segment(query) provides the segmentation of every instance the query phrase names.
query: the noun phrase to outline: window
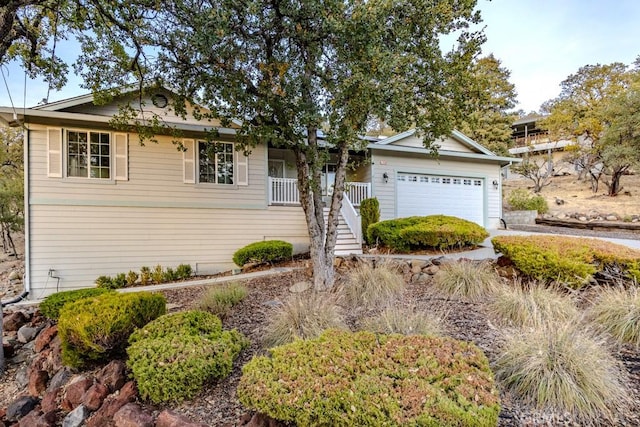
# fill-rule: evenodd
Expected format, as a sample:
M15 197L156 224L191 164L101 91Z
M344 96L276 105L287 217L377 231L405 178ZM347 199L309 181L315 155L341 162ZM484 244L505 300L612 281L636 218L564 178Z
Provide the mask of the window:
M443 178L442 181L443 184L451 184L451 178Z
M464 179L464 185L471 185L472 182L471 179Z
M474 186L482 186L482 181L480 180L474 180Z
M406 181L406 179L405 175L398 175L397 179L399 180L397 181L404 181L402 182Z
M234 148L232 143L208 142L198 141L199 165L199 182L204 183L229 184L234 184Z
M440 183L440 178L438 178L432 177L431 180L432 183Z
M417 182L417 176L413 175L411 176L409 176L409 182Z
M457 178L454 178L453 180L453 184L461 184L461 179Z
M423 183L427 183L429 182L429 178L425 176L420 176L420 182Z
M72 177L110 179L110 134L102 132L72 131L67 131L68 152L67 163L67 176Z

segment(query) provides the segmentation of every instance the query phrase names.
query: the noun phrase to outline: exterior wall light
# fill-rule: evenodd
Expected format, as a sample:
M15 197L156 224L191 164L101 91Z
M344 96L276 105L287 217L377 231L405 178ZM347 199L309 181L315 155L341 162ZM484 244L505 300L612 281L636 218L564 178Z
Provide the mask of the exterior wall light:
M389 177L387 172L384 172L382 178L383 176L383 181L384 183L388 183Z
M494 187L494 189L496 189L497 190L499 186L499 184L497 180L493 180L493 183L492 183Z

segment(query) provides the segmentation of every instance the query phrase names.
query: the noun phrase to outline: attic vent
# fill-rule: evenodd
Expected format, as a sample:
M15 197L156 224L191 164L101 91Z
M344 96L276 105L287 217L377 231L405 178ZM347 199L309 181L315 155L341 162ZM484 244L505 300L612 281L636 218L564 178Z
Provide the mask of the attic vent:
M152 101L153 105L159 108L163 108L167 106L168 102L168 100L166 96L162 94L154 94L152 97Z

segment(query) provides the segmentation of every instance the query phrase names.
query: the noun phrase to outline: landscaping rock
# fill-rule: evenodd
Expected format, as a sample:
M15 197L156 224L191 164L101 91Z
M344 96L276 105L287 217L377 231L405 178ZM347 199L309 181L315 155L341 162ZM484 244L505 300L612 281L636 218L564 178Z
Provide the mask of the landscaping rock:
M42 399L41 404L42 411L44 412L57 411L58 407L63 391L62 387L60 387L55 389L46 391Z
M49 378L47 371L41 370L33 370L29 376L28 391L30 395L35 396L39 396L43 394L47 387L47 383Z
M88 409L81 405L72 410L64 419L63 418L62 427L80 427L88 417L90 413Z
M116 427L154 427L154 421L152 415L145 411L136 404L134 403L128 403L117 411L113 418Z
M65 396L62 402L61 407L65 410L70 411L80 405L85 392L93 385L93 379L85 376L80 376L73 378L71 383L67 385L65 392Z
M300 293L304 292L308 290L312 287L311 283L307 281L303 281L293 284L289 289L289 291L293 293Z
M34 346L34 352L38 353L45 349L57 335L57 325L52 325L54 326L47 327L40 332L36 338Z
M4 357L8 359L9 358L13 357L15 353L15 349L13 345L11 343L2 341L2 344Z
M427 274L420 272L421 273L417 273L412 276L412 282L422 284L424 284L428 282L430 278L431 277Z
M23 366L18 369L16 373L15 380L20 389L23 389L27 387L29 381L28 368L27 366ZM12 361L12 363L15 359L15 357Z
M8 332L18 331L20 327L26 324L29 320L25 313L21 311L16 311L3 317L3 331Z
M38 398L31 396L21 396L8 405L6 412L6 419L9 421L16 421L26 415L34 409L39 402Z
M48 387L46 391L51 391L60 388L66 384L73 375L70 369L65 367L56 372L54 376L52 377Z
M55 427L57 420L57 416L56 412L47 412L43 414L41 411L34 410L20 420L18 425L21 427Z
M588 220L586 216L579 216L578 219L580 221L586 222Z
M88 410L94 411L101 407L105 399L109 393L109 389L105 385L98 383L94 383L84 394L82 399L82 403Z
M411 267L411 272L415 274L421 272L423 268L427 265L427 261L423 260L411 260L409 263Z
M423 270L425 274L434 275L441 269L436 265L430 265Z
M39 331L39 328L35 327L31 327L26 325L23 325L18 329L17 338L20 343L26 343L32 341L35 337Z
M606 215L606 220L609 221L617 221L618 219L619 218L615 215L608 215L607 217Z
M13 281L19 280L21 279L21 275L17 270L12 270L9 274L8 276L8 280Z
M444 256L440 256L431 260L431 263L436 266L440 266L442 264L446 262L446 258Z
M156 423L156 427L207 427L206 424L192 422L190 419L185 416L170 410L163 410L158 416Z
M110 394L123 387L126 381L126 376L125 371L126 367L125 363L119 360L114 360L108 364L96 374L96 380L103 385L106 386Z
M107 398L102 405L91 417L87 422L87 427L104 427L111 426L113 418L120 408L129 403L134 401L137 395L137 390L133 381L129 381L117 393L108 397Z
M277 427L282 425L281 423L266 415L258 413L256 413L245 427Z

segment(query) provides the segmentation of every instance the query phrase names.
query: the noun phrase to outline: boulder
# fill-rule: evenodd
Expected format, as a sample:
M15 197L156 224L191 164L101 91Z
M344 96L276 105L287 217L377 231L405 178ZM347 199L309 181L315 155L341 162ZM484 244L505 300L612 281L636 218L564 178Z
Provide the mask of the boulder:
M145 411L138 405L134 403L127 403L115 413L113 420L116 427L154 427L154 423L153 416L149 413Z
M63 393L62 387L59 387L52 390L47 390L44 395L41 402L41 407L43 412L57 411L60 400Z
M415 274L421 272L424 267L427 266L428 262L424 260L415 259L410 261L411 268L411 272Z
M57 333L57 325L53 325L44 329L40 332L36 338L34 348L34 350L37 354L47 347L48 347L52 340L56 337Z
M56 412L47 412L43 414L41 411L34 410L20 420L18 424L21 427L55 427L57 420L57 416Z
M436 265L430 265L423 270L423 272L429 275L434 275L441 269Z
M283 425L279 422L268 416L260 413L256 413L245 427L277 427Z
M88 410L94 411L101 407L105 399L109 394L109 389L104 385L96 382L85 392L82 398L82 403Z
M34 409L39 402L38 398L31 396L21 396L8 405L6 412L6 419L9 421L16 421L26 415Z
M12 313L5 316L2 321L3 323L3 330L6 332L18 331L20 327L26 324L29 320L25 313L21 311L16 311Z
M607 217L606 215L606 220L609 221L618 221L618 217L615 215L608 215Z
M66 386L65 395L61 404L63 410L70 411L80 405L85 392L93 385L93 379L82 375L76 377Z
M432 264L438 266L439 266L444 263L446 263L446 258L443 256L439 256L441 257L433 258L431 261Z
M126 381L126 375L125 371L126 367L125 363L119 360L113 360L103 368L96 374L96 380L103 385L107 387L110 393L112 393L122 388Z
M43 394L47 387L47 383L49 379L48 371L40 370L33 370L29 376L28 391L30 395L35 396L39 396Z
M428 282L430 278L431 277L427 274L421 272L413 275L412 276L412 282L420 284L424 284Z
M4 357L8 359L9 358L13 357L15 353L15 349L14 347L11 343L3 341L2 344Z
M177 413L171 410L164 409L158 416L156 423L156 427L207 427L206 424L192 422L189 418L183 415Z
M73 375L71 371L68 367L64 367L56 372L49 383L47 390L48 391L61 388L62 386L66 385L69 380Z
M137 390L133 381L129 381L120 390L106 399L103 404L91 417L87 422L87 427L105 427L113 425L112 421L116 412L126 404L134 401L137 395Z
M31 327L27 325L23 325L18 329L17 338L20 343L27 343L33 340L36 336L40 329L36 327Z
M78 406L72 411L64 418L62 423L62 427L80 427L88 417L90 413L88 409L82 405Z
M22 276L21 275L17 270L13 270L9 273L8 278L8 280L13 281L20 280Z

